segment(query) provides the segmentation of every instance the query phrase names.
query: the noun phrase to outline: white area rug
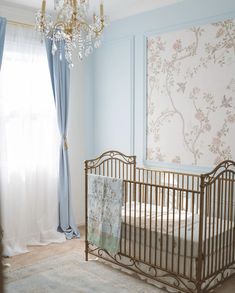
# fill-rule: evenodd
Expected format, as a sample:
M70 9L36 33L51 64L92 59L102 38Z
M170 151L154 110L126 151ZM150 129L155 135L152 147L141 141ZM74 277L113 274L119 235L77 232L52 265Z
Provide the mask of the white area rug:
M5 285L7 293L19 292L26 293L45 293L49 292L64 293L70 292L91 293L97 292L98 293L160 293L165 292L143 281L111 267L111 266L95 260L85 261L83 255L73 252L72 252L65 255L52 257L39 263L21 268L18 269L10 268L5 271Z

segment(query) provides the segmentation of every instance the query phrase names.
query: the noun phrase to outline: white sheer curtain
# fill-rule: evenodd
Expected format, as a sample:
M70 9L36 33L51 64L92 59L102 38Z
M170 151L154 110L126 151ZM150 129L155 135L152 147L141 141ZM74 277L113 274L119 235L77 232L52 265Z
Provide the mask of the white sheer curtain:
M27 245L44 244L65 241L65 236L57 231L58 221L58 208L57 187L59 136L56 121L56 115L45 48L33 30L11 26L7 26L6 37L0 81L0 171L2 222L4 233L3 243L4 247L4 254L9 256L26 252Z

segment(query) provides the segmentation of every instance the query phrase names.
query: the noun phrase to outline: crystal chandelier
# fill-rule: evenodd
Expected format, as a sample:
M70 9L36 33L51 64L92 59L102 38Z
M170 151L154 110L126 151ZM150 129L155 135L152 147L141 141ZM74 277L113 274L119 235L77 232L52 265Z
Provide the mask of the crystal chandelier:
M52 55L59 49L59 42L63 41L65 46L65 57L70 66L73 66L72 57L72 53L75 48L78 52L78 57L81 61L85 55L86 57L93 52L93 48L98 48L101 43L101 38L104 28L107 24L107 17L104 16L104 8L102 0L100 4L100 11L99 15L94 14L93 19L89 22L88 10L89 8L89 0L55 0L55 9L57 13L56 20L53 22L51 15L46 13L46 0L43 0L41 10L36 13L36 29L40 32L42 36L51 39L53 43L52 46Z

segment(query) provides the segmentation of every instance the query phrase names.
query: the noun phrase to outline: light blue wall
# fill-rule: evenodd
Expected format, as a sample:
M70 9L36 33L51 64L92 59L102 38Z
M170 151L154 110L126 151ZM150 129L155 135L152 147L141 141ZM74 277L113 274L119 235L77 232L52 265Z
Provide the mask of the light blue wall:
M95 156L108 149L117 149L126 153L136 153L139 164L146 164L145 159L144 147L145 143L145 118L146 84L145 80L146 72L145 68L146 44L146 38L148 35L161 33L185 28L193 25L197 25L220 20L235 16L235 0L184 0L176 4L114 22L106 29L103 45L93 56L91 69L92 73L92 81L94 85L93 100L94 111L93 122L94 137L93 152ZM193 171L192 167L182 167L187 170ZM173 165L165 165L169 168Z
M115 148L127 153L133 148L133 106L133 97L132 90L134 86L133 81L133 66L134 62L132 53L133 51L133 38L125 37L120 39L107 42L97 53L94 59L95 77L95 91L94 116L95 126L94 130L95 152L98 154L106 150L114 149Z

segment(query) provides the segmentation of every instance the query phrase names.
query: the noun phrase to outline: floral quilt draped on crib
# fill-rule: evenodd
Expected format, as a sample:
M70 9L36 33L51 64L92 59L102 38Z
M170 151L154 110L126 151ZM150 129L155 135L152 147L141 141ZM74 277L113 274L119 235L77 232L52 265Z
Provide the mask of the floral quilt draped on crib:
M120 246L121 230L121 224L122 220L121 215L122 208L123 190L123 182L121 179L111 178L90 174L88 177L88 241L94 245L101 248L105 249L111 253L116 254L119 250Z

